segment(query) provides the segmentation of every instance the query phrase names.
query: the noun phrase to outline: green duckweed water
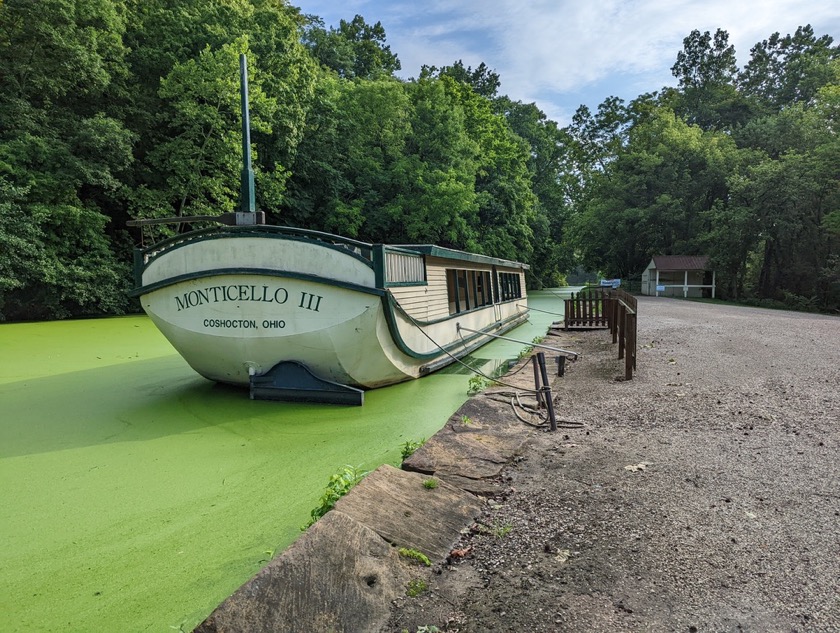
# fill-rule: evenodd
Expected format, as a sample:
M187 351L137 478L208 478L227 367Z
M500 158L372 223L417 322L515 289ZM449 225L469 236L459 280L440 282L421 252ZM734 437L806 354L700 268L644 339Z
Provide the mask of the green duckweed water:
M190 631L218 604L298 536L331 475L347 463L370 471L383 463L397 464L402 443L433 435L465 400L469 372L457 365L423 379L367 392L363 408L249 401L247 391L216 385L196 375L144 316L79 321L0 325L0 547L0 607L5 631ZM472 362L489 369L500 360L517 356L522 344L497 341L479 350ZM544 333L553 316L532 312L532 321L509 335L526 341ZM551 292L531 297L531 306L562 312L562 302Z

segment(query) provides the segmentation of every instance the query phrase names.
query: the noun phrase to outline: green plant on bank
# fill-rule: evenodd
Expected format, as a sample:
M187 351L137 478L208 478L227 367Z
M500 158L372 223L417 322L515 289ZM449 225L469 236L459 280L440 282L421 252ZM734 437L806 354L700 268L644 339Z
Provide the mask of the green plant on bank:
M517 357L517 362L521 361L529 356L532 352L534 348L533 346L527 346L522 349L519 353Z
M528 357L534 350L536 345L538 345L544 340L544 336L537 336L532 339L532 345L527 346L521 350L517 358L517 362L522 360Z
M471 376L468 382L467 395L472 396L478 394L490 385L492 381L481 375L476 374Z
M431 625L424 625L419 627L418 627L415 633L441 633L441 630L437 626ZM402 629L401 633L412 633L407 629Z
M475 422L470 417L466 415L462 415L461 418L461 424L465 426L470 426Z
M273 549L269 549L271 550L266 550L262 553L266 556L258 561L260 564L268 562L273 559L275 555L275 550Z
M407 585L407 589L406 594L409 597L417 597L427 591L429 587L428 583L425 579L416 578L409 581Z
M431 566L431 561L426 555L416 549L400 548L398 551L399 555L428 567Z
M492 526L490 531L492 535L499 539L506 537L512 530L513 528L512 524L508 523L502 524L495 524Z
M425 444L427 438L422 438L419 440L408 440L402 444L401 449L401 455L402 461L406 460L409 457L421 447Z
M439 483L437 479L433 478L429 478L425 480L424 479L423 484L424 488L431 490L437 488Z
M491 527L483 524L479 524L479 533L493 536L499 539L506 537L511 532L513 528L512 524L508 522L503 523L494 523Z
M353 466L345 465L339 472L331 476L324 493L321 498L318 506L311 511L311 517L309 521L301 530L305 530L334 507L337 501L351 490L369 472L360 470Z

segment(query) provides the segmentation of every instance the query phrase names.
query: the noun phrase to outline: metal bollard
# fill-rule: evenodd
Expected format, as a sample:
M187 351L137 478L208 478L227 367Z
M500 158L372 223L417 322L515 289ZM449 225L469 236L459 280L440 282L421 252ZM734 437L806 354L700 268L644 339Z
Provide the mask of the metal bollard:
M538 359L536 355L531 357L534 376L534 382L536 394L537 406L538 410L544 408L544 399L541 390L541 381L539 371Z
M544 399L548 412L550 423L550 431L557 431L557 424L553 404L550 386L545 359L545 355L542 351L536 354L542 379L542 386L539 391L544 391Z

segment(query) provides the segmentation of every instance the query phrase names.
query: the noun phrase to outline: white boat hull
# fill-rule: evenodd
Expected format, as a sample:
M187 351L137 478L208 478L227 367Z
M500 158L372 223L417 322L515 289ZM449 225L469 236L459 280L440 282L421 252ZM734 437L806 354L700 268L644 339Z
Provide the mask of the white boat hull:
M228 235L186 241L149 255L138 277L138 294L143 308L155 324L195 371L211 380L247 386L252 376L262 376L283 360L300 362L321 379L352 386L371 388L416 378L491 340L491 336L462 336L457 326L499 333L521 323L528 314L514 302L486 306L432 322L420 322L409 314L387 289L377 288L374 268L352 249L297 239L268 239L251 231L240 236Z

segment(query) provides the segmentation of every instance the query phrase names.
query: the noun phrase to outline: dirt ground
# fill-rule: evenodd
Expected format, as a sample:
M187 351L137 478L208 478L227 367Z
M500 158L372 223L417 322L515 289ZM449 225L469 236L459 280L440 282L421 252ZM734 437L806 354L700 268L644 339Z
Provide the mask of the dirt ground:
M429 570L429 589L417 597L397 600L386 632L441 631L467 633L491 631L611 633L644 631L711 632L839 632L840 624L840 318L664 299L640 298L638 372L631 382L616 379L624 373L606 331L561 333L553 343L583 353L556 384L558 417L584 426L547 433L535 430L526 448L498 481L499 495L487 501L482 518L464 534L447 561Z

